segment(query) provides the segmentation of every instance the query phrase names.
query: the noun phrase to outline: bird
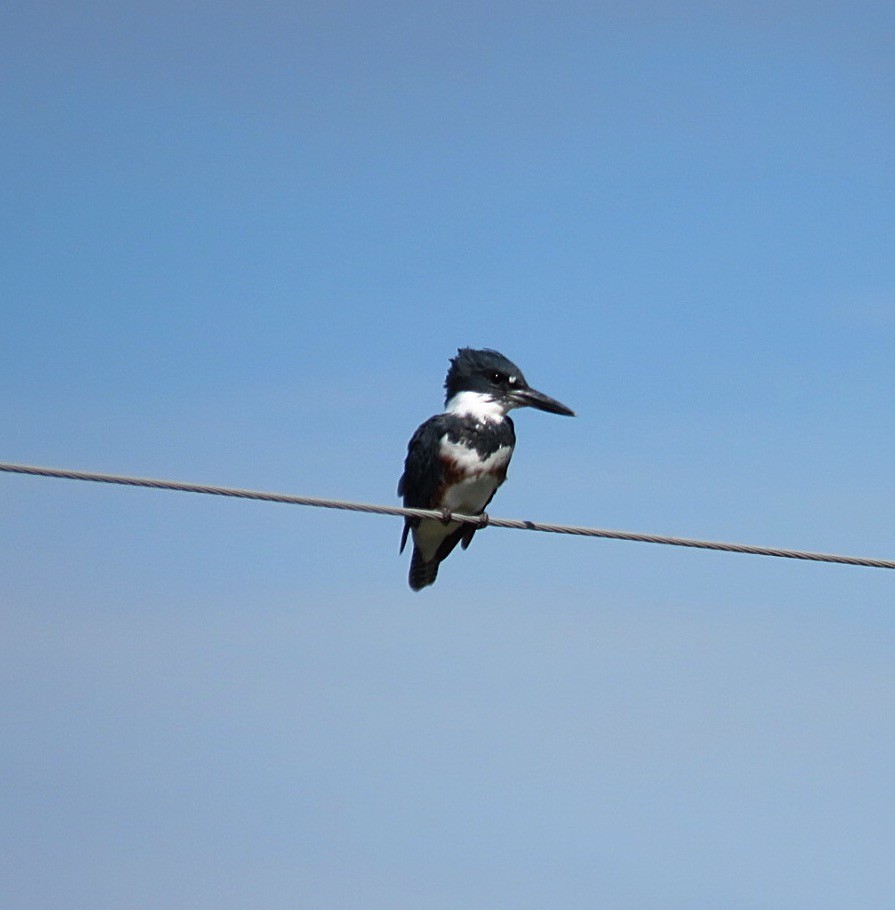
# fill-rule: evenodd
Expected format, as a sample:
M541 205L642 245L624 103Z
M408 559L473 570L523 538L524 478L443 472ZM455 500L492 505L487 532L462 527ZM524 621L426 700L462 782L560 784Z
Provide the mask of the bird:
M416 592L434 583L441 563L460 544L465 550L488 517L484 511L505 479L516 441L514 423L507 413L513 408L532 407L558 415L574 416L572 409L528 385L518 366L496 350L464 347L451 359L445 382L445 411L421 423L410 440L398 491L405 507L440 510L444 519L406 517L399 552L403 551L412 534L413 548L408 579L410 588ZM450 513L481 515L485 520L478 526L451 520Z

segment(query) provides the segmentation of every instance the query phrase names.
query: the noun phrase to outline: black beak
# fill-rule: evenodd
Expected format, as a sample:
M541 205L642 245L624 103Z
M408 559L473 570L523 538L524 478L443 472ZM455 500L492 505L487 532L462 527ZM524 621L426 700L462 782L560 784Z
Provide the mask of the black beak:
M509 396L512 402L518 406L528 406L559 415L576 416L572 410L558 401L534 389L527 387L511 391Z

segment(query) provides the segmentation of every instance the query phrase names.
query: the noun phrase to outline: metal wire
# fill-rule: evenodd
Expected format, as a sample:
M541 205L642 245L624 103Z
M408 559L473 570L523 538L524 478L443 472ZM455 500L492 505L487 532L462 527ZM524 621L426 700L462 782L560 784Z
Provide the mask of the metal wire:
M469 515L431 510L380 505L332 499L129 476L69 470L0 462L0 472L213 495L236 498L403 517L431 518L473 524L479 527L487 526L684 547L874 568L895 569L895 560L889 560L712 541L587 527L563 525L482 515Z

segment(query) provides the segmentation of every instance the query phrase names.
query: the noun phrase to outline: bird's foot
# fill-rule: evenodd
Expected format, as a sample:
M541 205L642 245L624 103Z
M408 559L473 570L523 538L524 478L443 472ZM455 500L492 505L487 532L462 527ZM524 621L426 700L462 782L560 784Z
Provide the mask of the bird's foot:
M441 516L441 520L442 524L447 525L451 523L452 519L452 513L449 509L445 508L440 508Z
M490 522L490 518L487 512L483 512L478 515L479 520L478 529L484 528L488 526Z

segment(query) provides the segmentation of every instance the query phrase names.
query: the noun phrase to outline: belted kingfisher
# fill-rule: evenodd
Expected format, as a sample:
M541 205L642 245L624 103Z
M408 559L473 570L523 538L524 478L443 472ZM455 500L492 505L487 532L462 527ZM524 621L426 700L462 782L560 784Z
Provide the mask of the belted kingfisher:
M507 414L513 408L529 406L560 415L575 416L571 409L529 386L519 368L496 350L461 348L452 360L444 385L446 391L445 412L424 421L411 438L398 491L406 507L440 510L473 515L483 514L499 486L504 482L515 444L514 426ZM402 553L412 531L414 547L409 572L409 585L415 592L435 582L439 565L459 543L466 549L478 528L473 525L449 520L406 518L400 548Z

